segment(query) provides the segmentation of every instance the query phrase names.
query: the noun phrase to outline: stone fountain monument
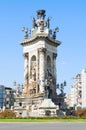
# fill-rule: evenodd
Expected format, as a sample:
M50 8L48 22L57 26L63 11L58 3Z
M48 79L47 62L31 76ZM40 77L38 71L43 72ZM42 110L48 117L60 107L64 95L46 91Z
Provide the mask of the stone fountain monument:
M25 27L22 28L22 30L25 34L24 39L20 43L23 47L24 65L24 90L22 95L18 97L16 97L16 101L14 105L14 109L17 114L17 116L43 116L50 115L48 116L56 115L56 111L58 108L58 107L55 102L56 96L57 98L56 87L56 62L57 52L57 48L61 43L60 41L56 40L56 34L58 31L58 27L54 28L56 29L51 29L50 26L50 18L45 19L46 13L45 15L46 11L44 10L38 10L37 12L37 16L36 20L33 16L32 21L32 28L31 30Z

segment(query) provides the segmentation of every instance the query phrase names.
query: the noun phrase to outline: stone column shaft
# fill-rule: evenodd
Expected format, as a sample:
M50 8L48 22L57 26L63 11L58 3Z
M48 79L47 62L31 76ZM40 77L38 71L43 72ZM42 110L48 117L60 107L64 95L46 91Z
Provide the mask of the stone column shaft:
M24 93L28 93L28 84L29 80L28 82L29 76L28 78L29 75L29 71L28 73L29 68L28 70L29 65L28 67L28 62L29 58L28 60L29 56L28 53L25 53L24 56L24 84L25 88L24 89Z
M46 49L44 48L40 48L38 49L39 53L39 78L40 84L39 85L40 89L40 93L44 93L45 79L45 55Z
M54 68L54 75L56 78L56 60L57 54L55 53L53 53L53 57L54 65L53 70Z

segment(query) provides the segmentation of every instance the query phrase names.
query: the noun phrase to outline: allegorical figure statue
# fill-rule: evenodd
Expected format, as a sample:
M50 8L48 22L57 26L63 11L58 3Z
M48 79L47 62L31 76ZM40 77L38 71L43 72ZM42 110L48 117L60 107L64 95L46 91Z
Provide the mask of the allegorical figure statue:
M41 31L44 30L44 27L48 27L49 29L50 25L50 18L47 19L47 21L44 20L45 16L45 10L38 10L37 13L37 20L35 20L34 16L32 19L32 26L33 28L38 27L39 27Z

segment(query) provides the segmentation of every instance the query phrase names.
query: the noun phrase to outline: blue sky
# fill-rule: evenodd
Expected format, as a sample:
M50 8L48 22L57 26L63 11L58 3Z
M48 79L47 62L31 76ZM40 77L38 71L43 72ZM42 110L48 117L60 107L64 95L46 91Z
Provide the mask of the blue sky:
M58 47L57 68L57 78L59 83L63 82L65 79L67 82L66 90L68 93L70 85L74 82L72 78L76 76L79 72L80 73L83 68L86 68L86 1L84 0L42 0L44 1L38 0L0 0L0 84L2 84L6 86L13 87L13 81L15 81L22 84L23 82L23 66L24 62L22 54L23 49L21 45L20 46L20 41L24 39L24 34L21 30L21 26L25 26L31 29L32 25L31 19L33 16L36 17L36 11L39 9L45 9L46 11L46 19L48 16L51 17L51 29L58 26L59 27L59 31L57 34L57 39L61 41L63 43Z

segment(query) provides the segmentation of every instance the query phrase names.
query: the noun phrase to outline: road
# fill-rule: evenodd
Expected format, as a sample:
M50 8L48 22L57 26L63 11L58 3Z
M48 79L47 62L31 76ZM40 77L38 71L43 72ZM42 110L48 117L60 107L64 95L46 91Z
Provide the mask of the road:
M86 130L86 123L0 123L0 130Z

